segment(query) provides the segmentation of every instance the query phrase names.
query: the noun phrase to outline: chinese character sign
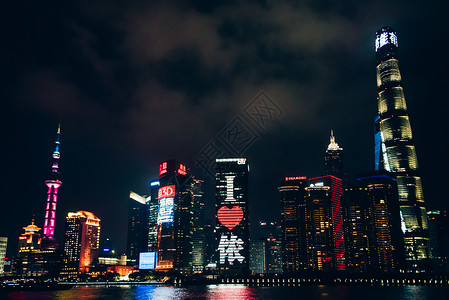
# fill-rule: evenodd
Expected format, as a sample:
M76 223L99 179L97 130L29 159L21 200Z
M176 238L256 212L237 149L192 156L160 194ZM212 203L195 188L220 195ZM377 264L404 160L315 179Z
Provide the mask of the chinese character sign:
M217 180L216 185L217 208L216 215L217 225L216 229L217 237L217 260L218 266L227 272L245 274L249 269L249 255L248 251L249 239L248 216L248 199L247 190L248 166L245 158L224 158L216 160L218 168L216 176Z
M228 261L229 265L233 265L236 259L239 263L243 263L245 258L241 255L240 251L244 249L243 245L244 243L241 239L231 233L230 235L223 234L221 235L220 242L218 248L220 255L220 264L224 264Z
M157 224L172 223L174 220L174 203L175 189L175 185L171 185L169 186L165 186L160 188L158 192L158 217Z

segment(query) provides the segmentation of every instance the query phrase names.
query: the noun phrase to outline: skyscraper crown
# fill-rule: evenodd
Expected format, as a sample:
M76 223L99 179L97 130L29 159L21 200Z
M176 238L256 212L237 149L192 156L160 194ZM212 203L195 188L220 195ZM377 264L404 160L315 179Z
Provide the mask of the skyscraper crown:
M379 51L378 50L386 45L392 46L393 45L397 47L398 47L398 42L396 33L392 28L388 27L384 27L377 31L376 34L375 47L377 53Z
M337 143L336 144L335 138L333 134L333 130L331 130L330 143L328 146L327 151L336 150L343 150L342 147L341 149Z

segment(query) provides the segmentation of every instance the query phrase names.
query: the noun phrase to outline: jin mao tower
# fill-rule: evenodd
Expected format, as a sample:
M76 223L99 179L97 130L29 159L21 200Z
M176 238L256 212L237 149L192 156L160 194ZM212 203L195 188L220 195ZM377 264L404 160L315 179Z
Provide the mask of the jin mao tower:
M343 148L339 147L339 146L336 142L333 132L333 130L331 130L330 142L326 151L324 158L324 175L331 175L343 179L343 173L344 175L343 166Z

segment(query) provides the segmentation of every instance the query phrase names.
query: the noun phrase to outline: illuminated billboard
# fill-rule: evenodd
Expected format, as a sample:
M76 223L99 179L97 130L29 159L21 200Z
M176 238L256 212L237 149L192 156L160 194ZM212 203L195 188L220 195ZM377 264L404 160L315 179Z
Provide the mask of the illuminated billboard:
M298 176L294 177L285 177L285 181L293 181L304 180L308 178L305 176Z
M160 164L159 167L159 176L161 177L166 175L176 173L180 175L186 176L187 174L187 168L185 165L178 162L174 160L169 160L171 161L166 161Z
M383 47L385 45L389 44L393 44L397 47L398 47L398 43L396 34L394 32L390 32L386 31L388 32L383 32L379 35L376 38L375 42L375 46L376 52L377 52L379 48Z
M139 270L142 270L155 269L156 264L157 252L142 252L140 253L139 254Z
M177 173L181 175L187 175L187 170L185 165L181 164L179 164L179 169L178 167Z
M221 233L218 247L220 263L223 265L227 263L232 266L236 260L242 264L245 258L240 251L244 249L244 243L242 239L232 233L232 230L242 222L244 215L242 208L238 206L233 206L230 208L227 206L222 206L217 212L217 216L218 220L223 227L228 229L226 231Z
M175 185L171 185L169 186L165 186L160 188L158 192L158 218L157 223L158 225L162 224L173 223L174 219L174 207L175 189Z
M246 258L240 253L244 248L244 244L243 240L236 236L231 233L230 235L224 234L221 235L218 250L220 254L219 258L220 260L220 264L222 265L226 264L226 260L232 266L236 260L241 264Z
M247 274L249 271L249 247L248 208L248 195L247 191L248 167L246 159L234 158L216 159L217 165L216 199L217 203L216 220L217 220L216 231L217 246L216 250L217 260L217 267L223 272L230 274Z

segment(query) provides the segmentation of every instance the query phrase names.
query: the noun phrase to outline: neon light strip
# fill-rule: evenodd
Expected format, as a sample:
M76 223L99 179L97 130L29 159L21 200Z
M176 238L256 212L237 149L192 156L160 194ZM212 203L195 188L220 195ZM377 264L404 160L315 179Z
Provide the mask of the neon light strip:
M345 270L345 261L344 254L345 256L343 235L342 216L340 200L342 193L342 183L341 179L331 176L332 207L333 213L334 231L335 254L337 266L337 270Z
M56 208L58 189L61 185L61 182L57 181L47 181L46 184L48 186L47 199L47 206L44 225L43 232L44 237L54 237L55 222Z

